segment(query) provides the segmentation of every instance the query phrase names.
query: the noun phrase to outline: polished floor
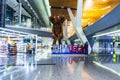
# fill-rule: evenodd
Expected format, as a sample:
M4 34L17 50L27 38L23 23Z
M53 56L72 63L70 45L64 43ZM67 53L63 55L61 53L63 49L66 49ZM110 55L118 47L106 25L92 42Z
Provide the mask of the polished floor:
M98 66L93 63L92 62L90 58L89 60L89 57L74 56L68 57L62 56L64 57L52 56L48 56L49 52L48 54L36 54L38 55L31 54L27 54L9 55L1 55L0 62L0 80L120 80L120 77L109 71Z

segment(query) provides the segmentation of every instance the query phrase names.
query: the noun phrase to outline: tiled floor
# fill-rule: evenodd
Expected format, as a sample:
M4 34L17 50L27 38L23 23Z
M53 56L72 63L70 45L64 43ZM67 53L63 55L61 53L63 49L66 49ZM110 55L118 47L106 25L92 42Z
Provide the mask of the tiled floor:
M91 75L92 80L120 80L120 76L118 76L107 70L97 66L98 65L86 63L84 68L89 75L90 77ZM88 78L88 80L89 80L89 79Z
M0 68L0 80L120 80L120 77L106 70L99 67L92 63L84 61L84 57L48 57L48 56L44 54L44 57L40 57L43 55L38 55L40 56L39 58L41 59L35 59L36 56L32 55L26 55L22 54L18 56L10 56L8 57L4 56L1 58L2 62L0 63L4 62L4 64L10 64L6 66L5 65L1 65Z
M117 72L120 73L120 55L118 54L117 53L116 57L112 57L114 56L110 54L98 54L95 59L96 62L101 64L112 69Z

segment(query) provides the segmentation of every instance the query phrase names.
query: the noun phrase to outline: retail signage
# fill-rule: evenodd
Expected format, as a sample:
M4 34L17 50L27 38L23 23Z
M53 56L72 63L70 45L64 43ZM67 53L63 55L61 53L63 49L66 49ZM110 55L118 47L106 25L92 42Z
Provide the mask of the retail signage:
M52 50L52 54L84 54L84 47L79 45L62 45L58 46L60 45L55 45Z

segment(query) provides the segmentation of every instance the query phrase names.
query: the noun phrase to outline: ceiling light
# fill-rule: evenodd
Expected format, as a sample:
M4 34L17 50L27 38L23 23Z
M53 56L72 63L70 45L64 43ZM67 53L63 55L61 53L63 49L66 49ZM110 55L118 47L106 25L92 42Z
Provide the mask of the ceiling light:
M29 2L28 5L29 6L30 6Z
M109 1L107 0L101 0L104 2Z
M35 13L34 9L33 12L34 13Z
M93 0L86 0L84 10L87 10L91 8L93 4Z
M101 36L108 35L120 32L120 30L115 30L117 31L108 32L101 34L95 35L92 37L97 37Z
M103 18L105 15L104 14L100 17Z
M91 25L90 21L89 23L88 21L88 25Z
M107 6L107 7L101 9L101 10L105 10L111 8L111 6Z
M65 6L61 6L62 10L64 7Z
M86 16L86 13L83 13L83 16Z

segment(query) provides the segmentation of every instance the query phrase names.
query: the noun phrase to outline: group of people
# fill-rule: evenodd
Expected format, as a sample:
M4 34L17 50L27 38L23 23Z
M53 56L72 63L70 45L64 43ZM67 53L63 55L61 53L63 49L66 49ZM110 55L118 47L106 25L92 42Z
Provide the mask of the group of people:
M69 52L73 52L77 53L88 54L88 42L86 42L83 47L83 45L76 44L78 45L69 45Z

